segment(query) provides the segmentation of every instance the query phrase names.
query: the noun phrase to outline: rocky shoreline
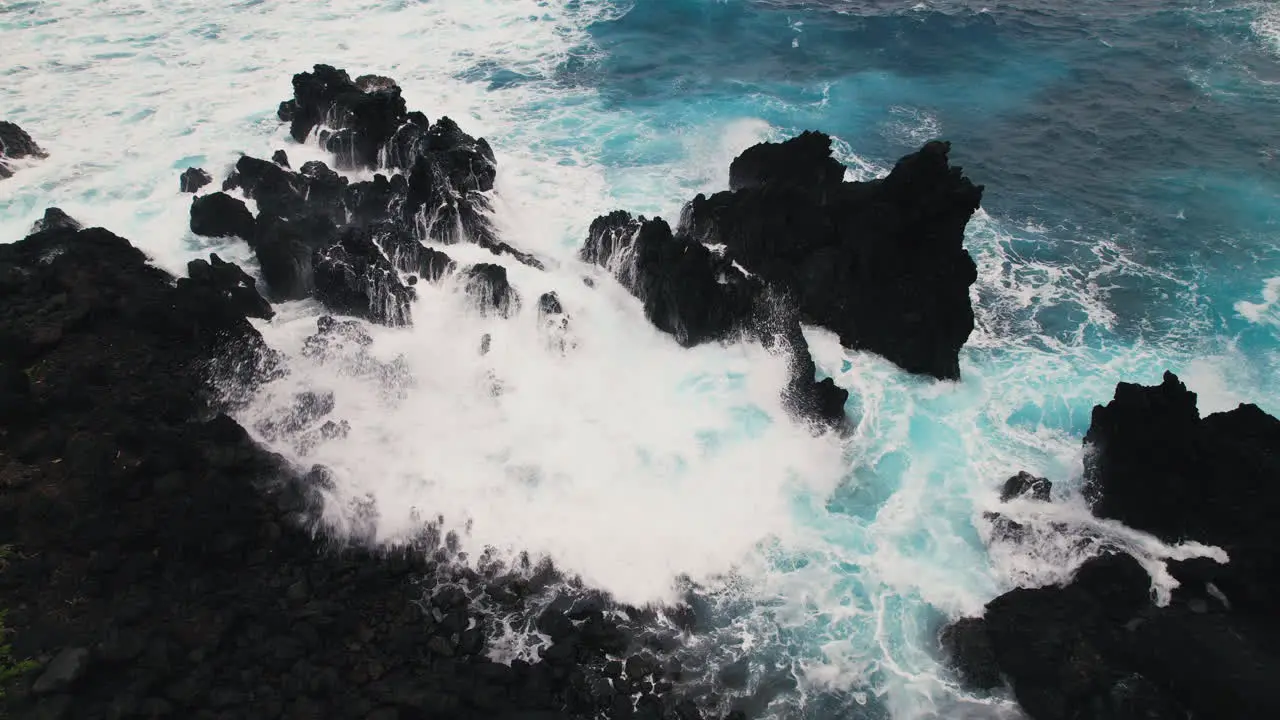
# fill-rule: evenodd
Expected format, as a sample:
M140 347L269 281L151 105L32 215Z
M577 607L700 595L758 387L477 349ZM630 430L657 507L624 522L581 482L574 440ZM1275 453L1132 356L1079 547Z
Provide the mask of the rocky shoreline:
M653 641L654 611L614 607L587 594L552 603L535 621L552 642L539 661L498 664L485 657L489 638L468 593L483 592L490 607L518 607L558 579L551 568L481 575L461 569L428 544L380 551L311 533L322 475L293 468L255 444L210 391L210 376L243 383L282 371L244 314L269 310L246 275L215 257L191 263L190 276L174 283L126 241L98 228L82 229L52 210L46 228L15 244L0 245L0 347L0 544L13 547L0 578L0 600L9 611L14 656L35 659L41 667L10 688L7 709L14 718L106 718L129 717L270 718L612 717L699 718L700 710L669 692L681 669L658 663L643 647Z
M502 242L488 218L497 161L488 144L450 121L409 111L394 80L320 66L294 77L294 96L277 110L296 142L319 143L333 159L292 168L286 149L265 160L244 156L221 182L199 167L184 171L175 190L192 194L191 228L197 235L243 239L260 264L264 285L216 255L192 262L184 279L157 271L129 241L50 209L25 240L0 246L0 545L10 549L0 568L0 608L7 609L14 654L40 665L9 688L5 707L14 718L522 718L746 718L769 703L783 685L746 690L733 678L692 679L673 650L705 627L696 603L661 609L622 606L562 578L552 566L468 569L451 560L450 541L428 526L414 544L376 550L356 537L330 537L317 522L328 478L325 467L296 467L261 447L231 417L239 398L289 369L248 320L272 318L272 302L312 298L328 309L304 347L309 354L369 341L352 317L387 325L411 324L416 286L454 276L480 311L505 317L530 302L549 333L573 323L554 292L522 299L499 263L458 264L447 246L468 242L537 270L550 262ZM966 684L985 691L1009 689L1033 718L1152 718L1280 715L1265 683L1275 672L1277 542L1267 522L1280 508L1269 480L1280 476L1280 423L1252 406L1200 419L1193 394L1169 375L1158 389L1121 384L1112 403L1095 411L1086 476L1096 512L1173 542L1190 539L1223 547L1232 562L1188 561L1170 567L1182 584L1167 607L1153 605L1147 571L1123 554L1088 561L1067 587L1013 591L991 602L984 618L961 620L945 629L940 642ZM594 221L579 258L614 276L643 303L647 319L685 346L746 337L786 356L792 371L785 398L799 419L845 431L847 391L817 377L801 324L832 329L846 347L873 351L908 371L946 380L959 378L958 352L974 327L968 291L977 274L962 239L983 192L948 162L949 144L931 141L879 180L848 183L825 134L809 132L785 142L757 144L733 161L729 190L688 202L677 226L619 211ZM278 429L320 442L345 432L323 397L302 397ZM500 664L489 657L503 614L522 618L546 640L537 657ZM1048 481L1023 475L1010 480L1005 496L1048 501ZM332 168L376 172L371 180L352 182Z

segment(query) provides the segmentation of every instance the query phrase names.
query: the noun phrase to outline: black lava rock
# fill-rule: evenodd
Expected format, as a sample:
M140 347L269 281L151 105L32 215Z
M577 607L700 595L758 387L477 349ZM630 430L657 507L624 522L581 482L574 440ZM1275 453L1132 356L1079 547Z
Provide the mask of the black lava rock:
M844 182L845 168L831 156L829 135L808 131L783 143L762 143L743 152L730 166L730 191L695 198L684 207L676 233L662 219L646 220L621 211L594 220L580 258L608 269L643 303L649 321L687 346L749 334L790 354L793 380L786 393L792 406L804 415L843 426L847 393L828 379L818 382L800 323L815 324L837 332L844 346L874 351L908 370L945 379L959 378L958 352L972 330L974 319L967 288L977 279L975 262L963 248L964 227L980 203L982 191L948 163L949 143L933 142L899 161L888 177L869 182Z
M213 237L229 237L254 238L255 219L243 202L223 192L217 192L193 198L190 212L191 220L190 224L192 232L198 235Z
M226 297L229 311L248 317L268 319L274 316L274 312L268 302L258 293L255 280L235 264L224 261L216 254L211 254L208 261L197 259L188 263L188 278L191 283L222 289Z
M787 356L792 376L785 391L790 407L800 416L843 429L847 423L844 407L848 394L828 378L820 382L815 379L816 370L796 315L773 295L769 288L702 244L672 233L668 224L660 219L636 218L621 210L593 220L586 243L579 254L582 259L610 270L627 289L644 303L645 315L657 328L674 336L685 347L750 335Z
M1002 502L1008 502L1016 498L1027 497L1037 501L1046 502L1050 500L1052 485L1050 481L1045 478L1035 476L1023 471L1008 479L1002 489L1000 498Z
M470 267L463 271L463 286L466 293L483 315L494 314L503 317L509 317L520 308L521 302L518 294L508 281L506 267L489 263L481 263Z
M200 168L190 167L181 174L179 179L180 192L187 193L194 193L212 182L212 176L204 170Z
M278 113L299 143L315 138L333 154L337 168L382 168L371 180L352 183L324 163L310 160L293 173L284 151L277 151L271 162L244 156L223 184L223 190L239 188L259 206L255 234L242 236L253 248L261 265L268 295L277 301L315 297L337 312L353 314L386 324L411 323L410 304L419 278L434 282L455 269L454 261L439 250L426 247L426 240L444 243L472 242L533 267L543 268L541 261L498 240L487 214L496 171L495 156L486 142L464 133L451 119L442 118L432 125L422 113L408 112L399 87L389 78L371 75L351 79L345 71L319 64L312 71L294 76L294 98L281 104ZM329 130L316 134L312 131L322 122Z
M34 223L31 230L32 234L52 230L79 230L82 226L79 222L72 218L59 208L51 207L46 209L45 213L42 218Z
M47 153L33 140L29 134L16 124L6 121L0 121L0 179L12 177L12 170L6 159L41 158L47 157Z
M683 209L680 232L705 244L725 246L724 254L797 303L804 321L836 331L845 347L873 351L909 371L945 379L959 378L958 352L973 329L974 318L967 289L977 278L975 263L963 247L965 224L980 205L982 190L948 163L949 143L934 141L898 161L889 176L868 182L843 182L844 168L830 156L830 138L822 133L807 132L780 144L765 143L746 150L731 166L731 190L708 196L699 195Z
M1095 408L1086 441L1092 448L1086 459L1086 485L1097 514L1155 534L1168 542L1194 540L1231 549L1245 544L1273 544L1277 540L1268 520L1280 507L1280 487L1268 480L1280 477L1280 422L1251 404L1201 419L1194 394L1171 373L1166 373L1160 386L1148 387L1126 383L1119 384L1112 402Z

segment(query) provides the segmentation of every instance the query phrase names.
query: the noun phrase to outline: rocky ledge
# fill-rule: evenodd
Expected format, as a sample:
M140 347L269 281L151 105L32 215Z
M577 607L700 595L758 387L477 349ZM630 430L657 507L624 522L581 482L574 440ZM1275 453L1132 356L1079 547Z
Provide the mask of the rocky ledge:
M908 371L944 379L959 379L958 353L975 326L968 290L977 278L975 263L963 247L965 225L980 204L982 191L948 163L949 143L934 141L900 160L886 177L866 182L844 182L845 167L831 156L831 137L817 132L807 132L781 143L761 143L746 150L730 165L730 190L709 196L699 195L685 206L674 234L665 221L614 213L593 223L583 258L609 267L644 301L647 314L656 325L690 345L745 331L765 337L780 335L791 340L795 355L808 357L807 347L794 345L800 321L837 332L844 347L877 353ZM837 388L796 388L800 401L828 413L844 402Z
M1110 551L1084 564L1066 586L1013 590L988 603L983 617L960 620L942 631L942 645L955 661L961 679L972 687L991 690L1007 684L1024 710L1038 720L1094 718L1111 720L1280 717L1280 698L1271 686L1280 671L1280 531L1273 522L1280 512L1280 421L1251 404L1200 418L1193 392L1168 372L1158 387L1119 384L1112 402L1095 408L1086 441L1085 490L1098 517L1117 520L1169 543L1196 541L1223 549L1230 559L1224 565L1207 558L1168 563L1167 568L1179 584L1167 606L1155 604L1149 573L1129 555ZM1009 480L1004 497L1047 501L1049 481L1024 474ZM999 517L1001 532L1019 532L1022 528Z
M48 157L45 153L26 131L14 123L6 121L0 121L0 179L4 179L12 176L13 170L8 161L18 159Z
M272 315L250 276L215 256L189 264L189 277L175 279L152 267L130 243L100 228L82 229L64 214L52 209L30 237L0 247L0 544L7 549L0 572L0 608L6 608L15 658L32 658L39 667L9 684L5 708L13 718L86 719L151 717L327 719L627 717L688 720L704 717L699 707L674 690L683 679L679 661L659 661L653 648L671 647L680 629L661 630L654 611L614 605L587 590L546 598L562 581L550 567L490 569L483 576L452 563L438 541L379 551L312 534L325 469L295 468L257 446L226 412L228 404L214 382L242 388L289 371L246 318ZM527 621L548 640L534 662L495 663L488 655L499 622L479 606L508 619L536 611ZM307 346L321 347L342 333L343 323L328 319Z

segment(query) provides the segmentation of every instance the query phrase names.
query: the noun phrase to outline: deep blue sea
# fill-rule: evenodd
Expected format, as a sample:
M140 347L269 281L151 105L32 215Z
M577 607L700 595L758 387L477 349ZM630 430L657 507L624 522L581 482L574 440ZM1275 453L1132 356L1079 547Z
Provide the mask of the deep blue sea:
M1212 552L1196 545L1173 547L1089 516L1078 495L1081 445L1093 405L1109 399L1117 381L1155 382L1170 368L1198 392L1203 413L1252 402L1280 414L1280 4L1258 0L823 0L357 0L205 3L193 0L56 0L0 3L0 118L19 122L52 154L0 183L0 242L17 241L50 204L131 239L172 272L213 249L254 269L247 247L191 236L176 174L193 164L223 175L241 152L264 156L284 146L296 162L323 154L290 144L274 113L294 74L318 62L397 78L411 107L449 117L494 144L500 166L494 214L505 240L556 260L545 274L515 264L510 277L524 296L556 289L573 319L576 348L565 355L543 344L530 307L511 320L480 317L449 284L423 292L412 329L373 328L379 373L362 357L320 364L298 352L320 309L309 302L288 304L261 331L292 359L292 375L267 388L239 418L251 429L301 389L333 391L350 436L314 447L277 437L260 438L300 463L326 463L339 477L327 510L335 531L367 531L393 543L436 514L460 533L466 553L538 554L629 603L693 599L711 620L678 651L702 686L754 714L784 717L1015 717L1008 699L968 697L939 662L936 629L1014 586L1060 581L1086 557L1071 534L1088 530L1147 562L1158 590L1168 590L1159 559ZM779 407L783 362L749 344L683 349L645 323L638 302L607 278L588 288L575 255L594 216L619 207L675 220L684 200L726 186L728 162L747 146L810 129L830 132L851 179L874 177L932 137L952 141L952 160L987 190L966 242L980 269L973 295L979 325L962 354L960 383L912 378L874 356L846 351L823 330L808 331L819 370L851 391L852 438L814 437ZM1039 531L1026 546L993 544L984 518L1005 478L1024 468L1055 481L1056 510L1009 509ZM494 657L531 656L543 641L520 617L504 617ZM355 528L358 507L378 509L372 528ZM494 259L481 251L449 249L462 262ZM479 360L474 347L489 332L494 351ZM1073 528L1065 537L1048 531L1050 519Z

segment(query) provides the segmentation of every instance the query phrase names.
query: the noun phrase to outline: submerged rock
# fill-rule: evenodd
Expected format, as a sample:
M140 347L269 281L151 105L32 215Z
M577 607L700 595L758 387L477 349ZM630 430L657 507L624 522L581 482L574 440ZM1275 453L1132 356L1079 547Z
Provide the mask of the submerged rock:
M29 134L16 124L6 121L0 121L0 179L11 177L13 172L7 160L11 159L40 158L47 157L47 153L33 140Z
M1003 503L1019 498L1027 498L1042 502L1049 502L1053 484L1045 478L1035 476L1023 471L1008 479L1002 489L1000 498Z
M1280 600L1280 538L1270 521L1280 512L1280 422L1251 404L1200 418L1194 394L1169 372L1152 388L1121 382L1111 403L1094 408L1085 465L1086 492L1098 516L1118 520L1170 542L1196 541L1224 549L1231 559L1223 565L1207 557L1167 564L1179 584L1165 608L1154 604L1147 572L1127 555L1107 555L1087 562L1066 586L1013 590L988 603L983 617L960 620L942 632L942 644L967 684L989 689L1007 680L1023 709L1033 718L1187 718L1280 716L1280 701L1270 690L1270 679L1280 675L1280 618L1274 610ZM1004 495L1048 499L1047 481L1023 473L1008 482Z

